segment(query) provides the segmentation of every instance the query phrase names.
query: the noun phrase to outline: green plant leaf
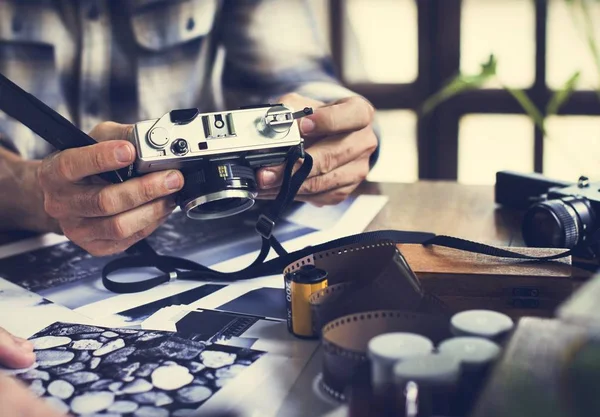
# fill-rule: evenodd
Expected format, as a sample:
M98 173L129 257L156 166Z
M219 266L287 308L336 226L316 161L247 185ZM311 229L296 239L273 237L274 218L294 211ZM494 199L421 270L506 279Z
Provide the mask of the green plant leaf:
M492 53L487 62L481 65L481 72L473 75L458 74L453 78L440 90L431 96L423 103L421 112L426 115L443 102L457 95L469 90L473 90L482 87L485 83L496 75L497 67L497 62L495 57Z
M491 54L489 57L487 62L481 65L482 69L482 70L481 74L488 75L492 76L497 74L497 60L495 56L496 55Z
M511 87L504 86L504 89L510 93L519 103L527 114L534 122L542 132L546 136L545 124L543 115L523 90L511 88Z
M553 95L547 107L546 112L546 116L557 114L560 108L570 97L574 91L580 79L581 74L578 70L574 75L570 77L564 85L557 91Z

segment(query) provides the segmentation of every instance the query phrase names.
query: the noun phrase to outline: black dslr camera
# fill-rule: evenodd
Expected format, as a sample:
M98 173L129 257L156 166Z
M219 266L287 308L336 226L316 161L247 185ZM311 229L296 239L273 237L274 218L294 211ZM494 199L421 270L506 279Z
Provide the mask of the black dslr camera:
M587 258L597 258L599 253L600 230L600 183L593 183L586 177L580 177L577 183L549 179L540 174L526 174L509 171L501 171L496 174L495 201L503 206L526 211L522 222L522 232L526 245L532 247L544 247L573 249L575 255Z

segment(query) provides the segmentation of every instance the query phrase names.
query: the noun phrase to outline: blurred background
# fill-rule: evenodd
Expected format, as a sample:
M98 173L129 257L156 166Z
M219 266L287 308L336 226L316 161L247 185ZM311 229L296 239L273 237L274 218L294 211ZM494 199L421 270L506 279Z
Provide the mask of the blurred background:
M311 0L324 40L332 52L344 84L371 100L378 110L378 118L382 131L381 159L368 178L373 181L406 182L429 178L457 180L469 184L494 184L496 171L507 169L529 172L536 171L551 177L575 181L581 174L597 180L600 175L600 56L596 44L600 31L600 0Z

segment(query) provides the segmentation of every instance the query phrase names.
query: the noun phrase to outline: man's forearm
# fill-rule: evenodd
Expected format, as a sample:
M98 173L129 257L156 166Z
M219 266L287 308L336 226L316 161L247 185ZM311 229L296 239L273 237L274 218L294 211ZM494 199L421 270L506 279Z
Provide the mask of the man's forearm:
M41 232L59 231L57 223L45 213L43 205L43 194L37 183L37 167L41 161L30 161L24 160L17 155L1 147L0 149L0 231L27 230Z

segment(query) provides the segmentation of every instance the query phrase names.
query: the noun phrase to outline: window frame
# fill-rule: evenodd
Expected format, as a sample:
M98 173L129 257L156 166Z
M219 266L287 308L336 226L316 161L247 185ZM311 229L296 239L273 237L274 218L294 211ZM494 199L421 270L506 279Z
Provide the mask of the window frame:
M413 83L399 84L352 83L344 78L344 42L345 0L329 0L330 41L332 54L340 79L345 86L367 98L378 110L407 109L417 113L417 140L419 179L433 179L456 180L458 176L459 125L461 117L468 114L525 114L521 107L509 93L500 89L484 89L465 92L443 103L427 115L420 114L419 109L423 102L442 87L445 82L460 71L461 20L462 0L416 0L418 21L418 77ZM546 77L547 27L548 0L535 0L535 79L533 85L525 91L536 106L543 112L554 92L547 86ZM575 91L559 111L558 115L600 115L600 103L595 91ZM534 135L534 172L543 172L544 136L536 125Z

